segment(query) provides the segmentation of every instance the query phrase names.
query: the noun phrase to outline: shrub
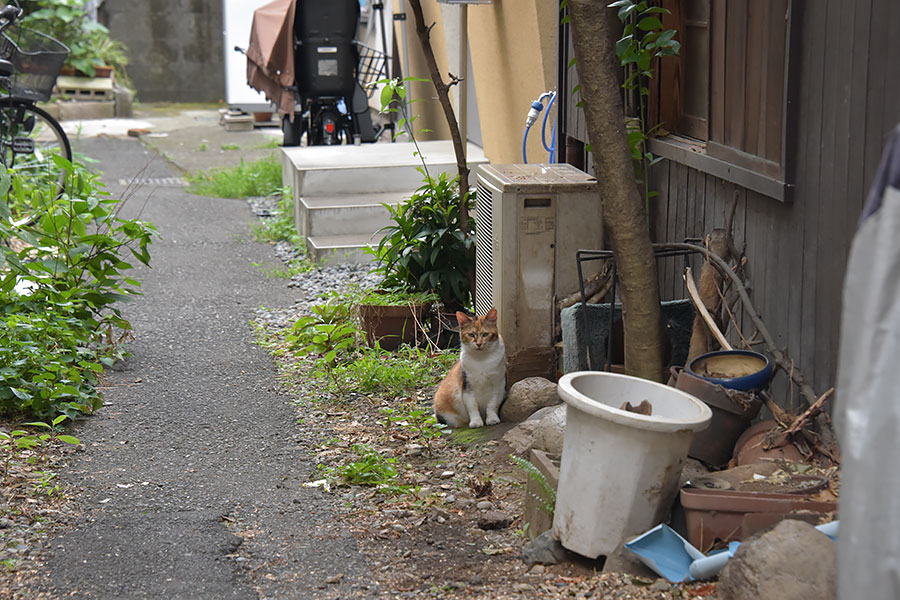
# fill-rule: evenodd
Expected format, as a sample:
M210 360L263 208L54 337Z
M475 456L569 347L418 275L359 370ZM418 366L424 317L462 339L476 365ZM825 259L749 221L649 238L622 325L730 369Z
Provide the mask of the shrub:
M126 257L149 265L149 245L155 230L150 223L120 217L123 200L110 198L95 176L57 156L58 165L67 172L66 193L58 197L53 187L31 187L13 173L9 193L0 195L0 239L16 243L0 246L0 313L5 325L0 337L0 412L25 413L49 419L61 413L71 416L96 409L101 403L95 388L97 374L120 355L118 344L131 327L113 303L139 293L139 282L127 274L132 268ZM19 215L31 210L36 218L30 223L13 225L11 205ZM0 182L10 183L9 175L1 174Z

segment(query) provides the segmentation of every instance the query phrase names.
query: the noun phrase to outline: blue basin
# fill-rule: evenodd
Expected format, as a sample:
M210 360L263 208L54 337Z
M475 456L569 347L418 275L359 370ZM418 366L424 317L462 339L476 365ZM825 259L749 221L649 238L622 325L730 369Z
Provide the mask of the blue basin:
M710 382L728 388L752 393L766 388L774 373L774 364L764 355L756 352L744 350L724 350L701 355L693 360L687 365L686 370L693 375Z

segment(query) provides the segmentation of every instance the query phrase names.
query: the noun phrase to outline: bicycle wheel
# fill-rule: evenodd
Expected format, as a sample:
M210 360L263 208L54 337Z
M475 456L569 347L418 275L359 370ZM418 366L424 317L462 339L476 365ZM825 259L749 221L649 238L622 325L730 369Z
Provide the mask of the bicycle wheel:
M61 126L52 116L42 109L27 102L11 99L1 99L0 104L0 161L29 184L54 186L57 194L63 191L66 172L55 163L52 156L56 155L72 161L72 153L69 141Z

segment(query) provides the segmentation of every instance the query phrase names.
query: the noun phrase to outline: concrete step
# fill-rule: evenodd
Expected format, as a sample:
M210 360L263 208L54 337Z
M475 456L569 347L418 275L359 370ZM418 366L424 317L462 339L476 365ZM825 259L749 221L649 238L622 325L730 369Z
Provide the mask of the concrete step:
M342 235L316 236L306 238L307 254L308 258L319 264L330 265L347 263L366 264L372 261L372 256L362 250L368 246L374 247L380 239L373 239L371 234L344 234Z
M321 146L282 148L283 182L292 187L295 198L319 195L373 192L408 192L422 186L423 175L417 170L422 164L414 144L408 143L380 143L359 145ZM442 170L455 175L457 169L455 156L451 141L428 141L419 143L419 150L427 162L429 172L436 177ZM471 165L487 162L482 150L470 143L467 149L467 159Z
M422 164L416 152L421 152L433 177L445 172L455 175L457 170L454 150L451 141L429 141L419 143L418 148L412 143L379 143L356 146L349 145L282 148L282 170L284 183L292 188L294 203L294 215L299 234L305 238L310 259L330 265L343 262L368 263L373 259L361 250L367 245L377 245L381 238L377 231L390 223L389 213L380 203L396 204L409 197L423 184L424 175L418 170ZM487 162L482 149L469 143L467 159L472 166Z
M391 223L390 214L383 204L396 205L410 197L411 193L391 192L331 195L323 196L303 196L295 205L295 220L298 231L303 238L346 234L371 234Z

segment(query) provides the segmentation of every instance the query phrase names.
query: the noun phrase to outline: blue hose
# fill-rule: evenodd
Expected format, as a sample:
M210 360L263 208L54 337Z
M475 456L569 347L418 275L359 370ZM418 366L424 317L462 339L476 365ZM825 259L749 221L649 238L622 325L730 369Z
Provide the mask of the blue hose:
M554 92L550 94L550 100L545 111L542 126L542 142L546 151L551 154L551 163L553 162L552 158L553 150L547 143L546 138L546 130L547 120L549 116L557 95ZM555 120L554 122L554 132L555 130ZM555 135L553 141L555 145Z
M527 126L525 129L522 142L522 155L524 164L528 164L527 157L527 140L528 134L530 130L530 126Z

